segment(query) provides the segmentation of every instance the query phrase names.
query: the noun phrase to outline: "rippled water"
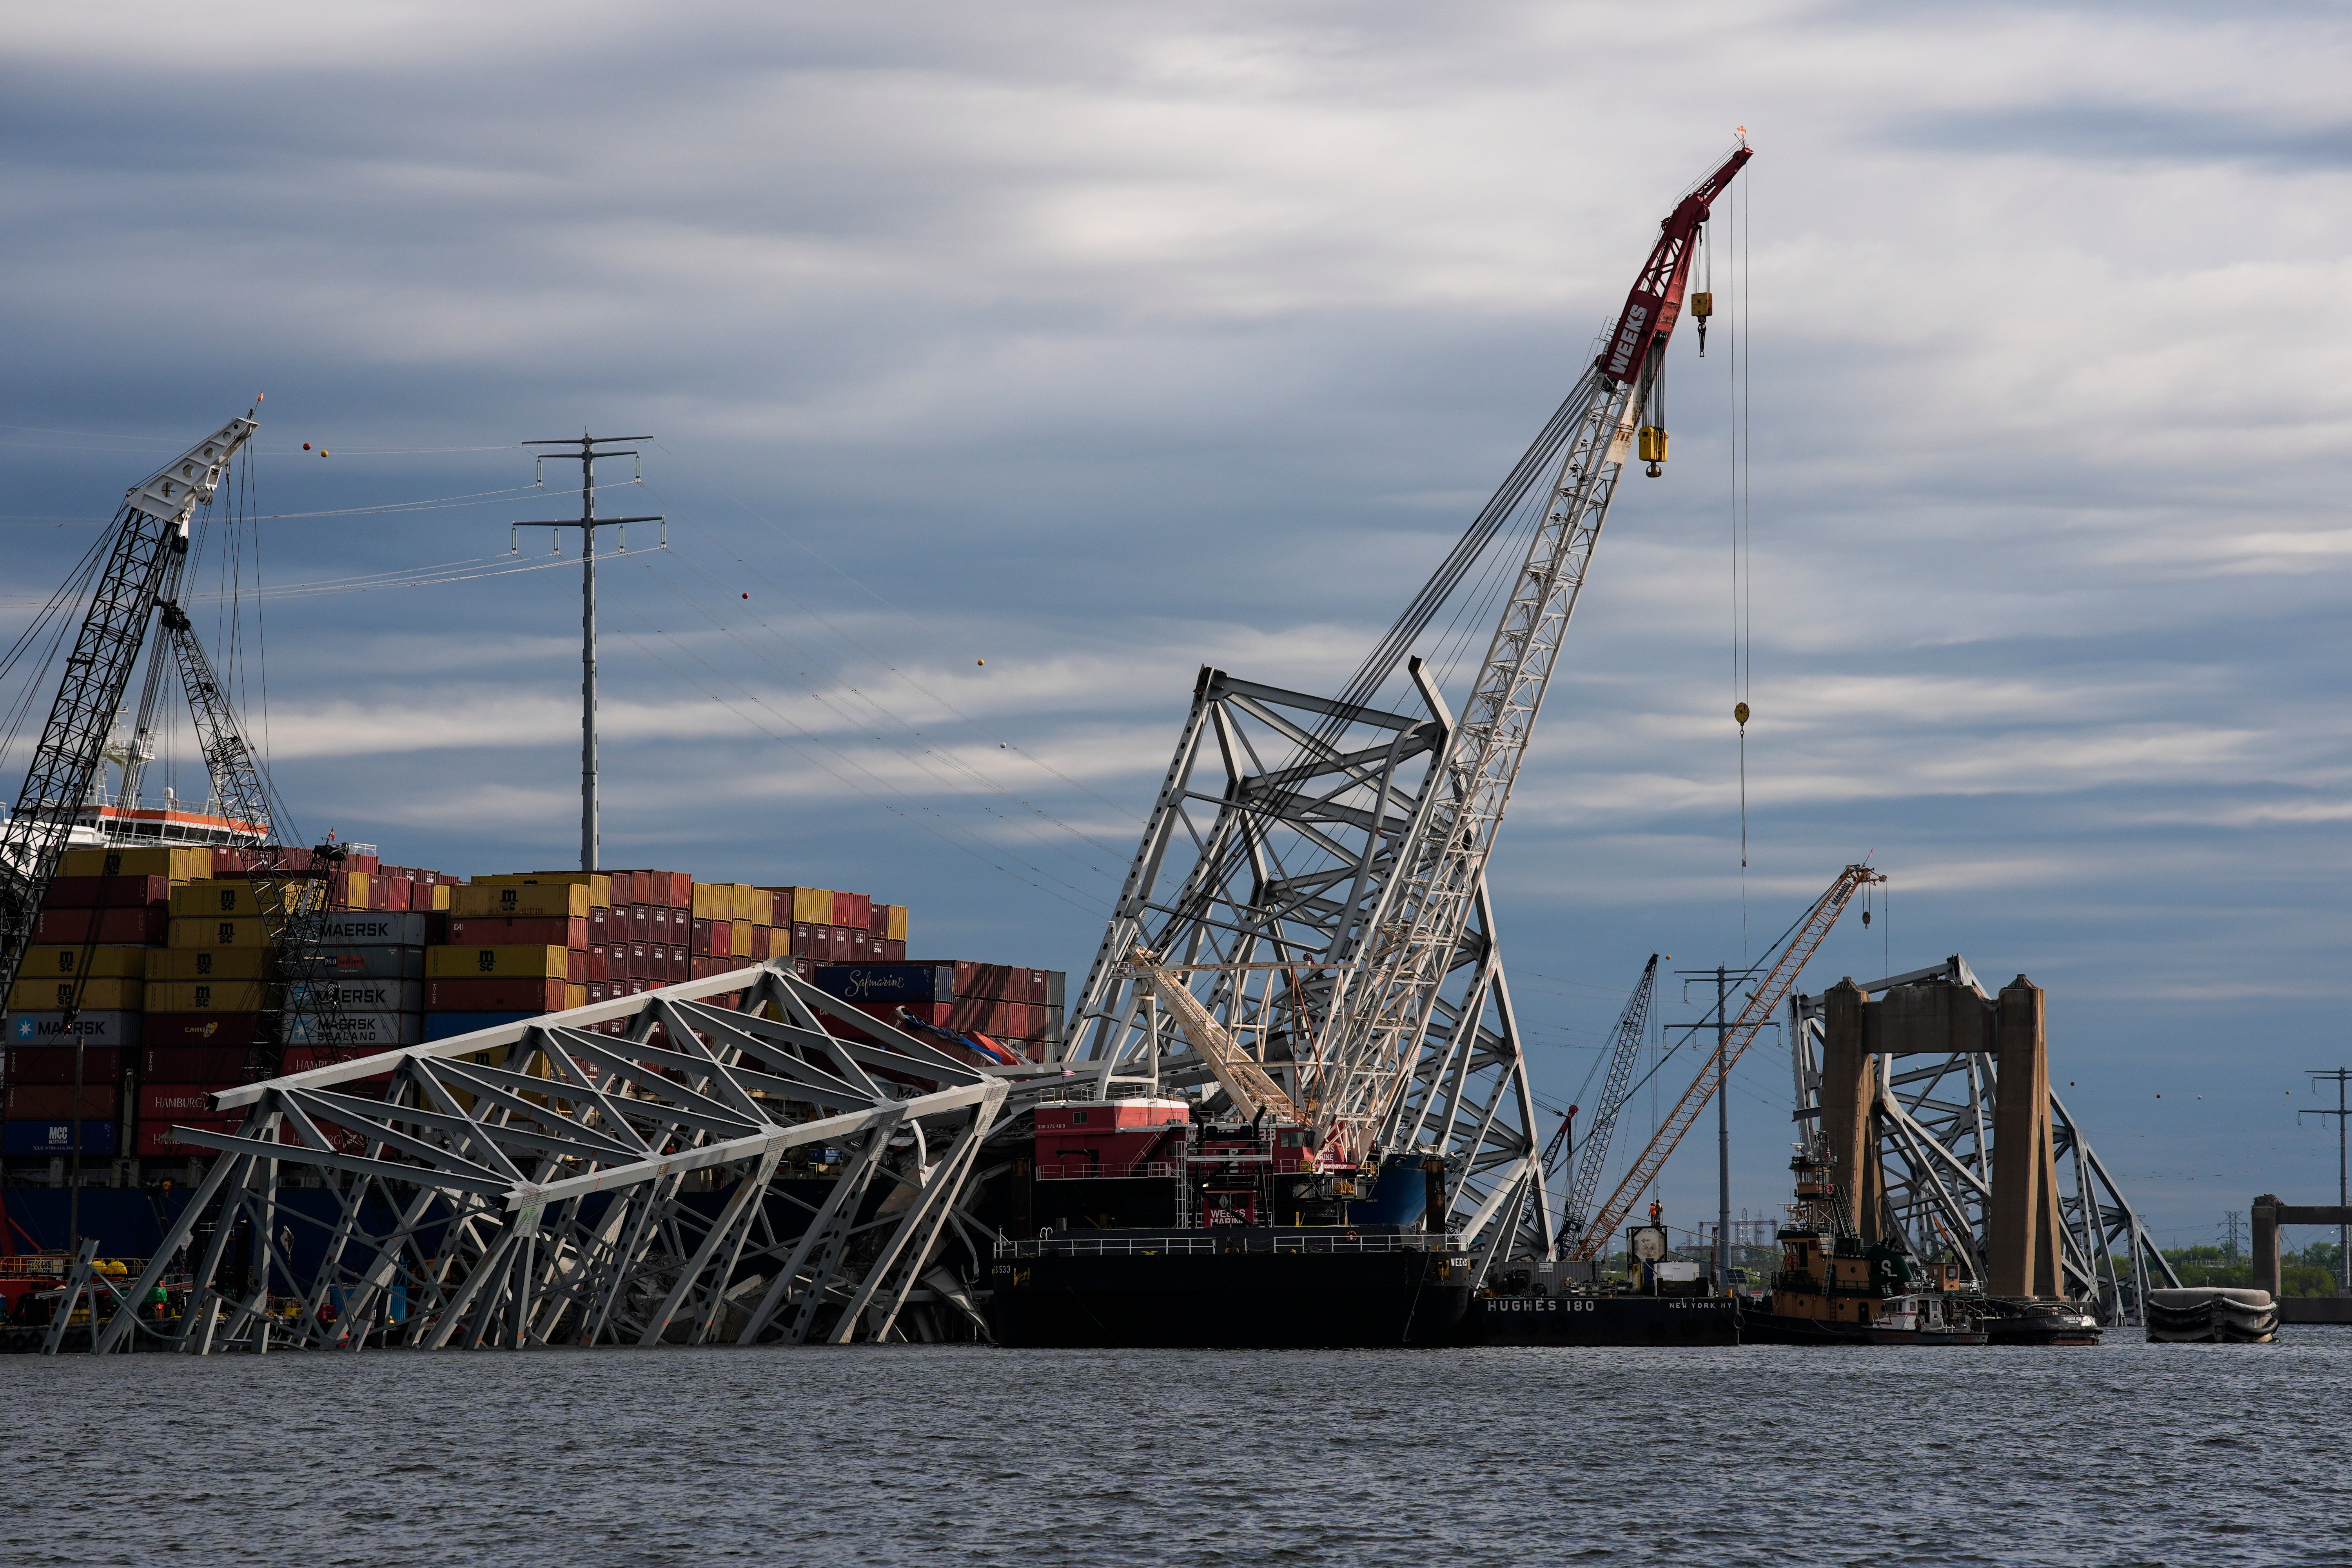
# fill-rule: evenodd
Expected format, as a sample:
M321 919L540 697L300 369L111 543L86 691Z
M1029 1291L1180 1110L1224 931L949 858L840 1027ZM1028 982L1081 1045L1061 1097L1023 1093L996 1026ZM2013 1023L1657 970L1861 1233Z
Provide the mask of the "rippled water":
M1583 1563L2221 1565L2348 1563L2343 1405L2352 1390L2352 1331L2297 1327L2273 1347L2151 1346L2121 1339L2097 1349L1472 1350L1306 1352L1008 1352L968 1347L277 1355L256 1359L0 1357L0 1384L16 1422L0 1520L0 1560L13 1563L574 1564L965 1563L996 1564Z

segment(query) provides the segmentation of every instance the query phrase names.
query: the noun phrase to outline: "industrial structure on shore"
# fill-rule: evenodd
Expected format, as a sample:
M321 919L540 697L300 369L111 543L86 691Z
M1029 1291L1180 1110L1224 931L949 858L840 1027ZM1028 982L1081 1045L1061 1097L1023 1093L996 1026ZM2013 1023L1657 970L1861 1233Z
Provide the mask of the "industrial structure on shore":
M8 1086L63 1088L72 1174L52 1149L27 1155L78 1196L91 1167L90 1088L105 1081L137 1150L106 1169L142 1185L150 1146L180 1163L148 1255L110 1261L94 1237L17 1297L46 1312L17 1322L42 1348L237 1350L996 1339L1031 1344L1709 1342L1740 1335L1727 1275L1664 1254L1656 1226L1619 1229L1748 1047L1790 1008L1801 1131L1801 1198L1821 1211L1775 1295L1792 1320L1811 1279L1821 1313L1887 1342L1974 1342L1942 1309L1887 1307L1935 1288L2042 1324L2131 1321L2162 1260L2049 1089L2039 992L2022 982L1988 999L1961 965L1800 997L1800 976L1873 868L1847 865L1719 1009L1714 1047L1612 1192L1553 1186L1486 878L1508 804L1627 461L1663 474L1664 355L1686 305L1704 333L1714 297L1691 286L1713 204L1752 155L1744 142L1678 199L1592 362L1486 506L1336 698L1204 669L1115 908L1067 1014L1055 971L906 958L906 911L855 895L597 867L593 641L584 647L583 868L454 879L390 870L352 847L282 845L268 784L176 607L173 560L254 422L236 420L127 499L107 569L0 853L0 940L31 1037ZM137 815L91 816L115 715L151 621L176 650L224 813L205 844L174 846ZM129 1000L177 1049L235 1049L243 1069L151 1106L152 1071L91 1069L96 995ZM1494 627L1455 706L1414 647L1447 605ZM1907 1258L1900 1285L1843 1264ZM1932 1078L1891 1063L1925 1053L1948 1064ZM210 1026L242 1037L200 1047L182 1037ZM1633 1279L1601 1278L1621 1246ZM66 862L77 831L99 860Z

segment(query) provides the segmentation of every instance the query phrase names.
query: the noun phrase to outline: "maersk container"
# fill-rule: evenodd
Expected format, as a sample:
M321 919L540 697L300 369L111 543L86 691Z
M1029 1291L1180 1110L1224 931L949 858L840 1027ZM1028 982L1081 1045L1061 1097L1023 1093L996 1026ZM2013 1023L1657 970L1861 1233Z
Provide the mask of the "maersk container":
M69 1156L75 1152L75 1125L74 1121L14 1121L0 1123L0 1153L14 1157ZM112 1156L117 1149L117 1124L111 1121L85 1121L80 1123L80 1152L85 1156Z
M389 1048L423 1042L425 1014L413 1011L351 1011L328 1017L289 1017L287 1022L287 1043L327 1047Z
M320 923L320 942L326 948L344 948L366 946L423 947L428 943L428 917L425 912L335 911L327 915Z
M425 974L426 948L412 946L374 945L322 948L316 956L316 974L343 980L375 979L422 979Z
M289 988L289 1001L298 1005L312 1000L343 1013L378 1013L421 1012L424 1008L425 983L420 980L380 979L338 979L303 983Z
M6 1037L11 1046L42 1046L70 1045L78 1041L89 1046L119 1047L135 1046L141 1043L142 1013L120 1010L93 1010L79 1013L69 1026L62 1011L17 1013L9 1016Z

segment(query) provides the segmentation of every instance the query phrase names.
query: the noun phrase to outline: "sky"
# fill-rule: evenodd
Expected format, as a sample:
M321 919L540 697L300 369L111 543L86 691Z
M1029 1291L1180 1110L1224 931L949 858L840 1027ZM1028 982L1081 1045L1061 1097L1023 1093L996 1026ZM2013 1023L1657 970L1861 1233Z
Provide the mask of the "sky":
M5 50L0 625L12 637L65 579L129 485L262 395L251 479L203 542L191 608L238 688L299 826L463 875L577 863L580 572L519 521L578 516L578 472L517 444L583 432L647 437L600 472L603 515L654 515L599 572L604 862L859 889L908 906L922 953L1085 969L1203 663L1294 689L1337 689L1575 379L1675 199L1747 130L1757 154L1717 226L1717 289L1745 321L1672 350L1665 476L1627 479L1504 828L1497 914L1539 1094L1571 1100L1649 952L1692 968L1750 959L1851 860L1886 871L1871 927L1843 921L1806 988L1964 956L1990 986L2023 973L2049 990L2053 1082L2166 1246L2206 1241L2258 1191L2324 1202L2335 1139L2303 1070L2340 1063L2352 728L2342 689L2352 416L2352 124L2341 93L2352 21L2325 5L221 5L171 13L99 0L15 17ZM1767 1034L1734 1079L1735 1208L1786 1202L1788 1060ZM1668 1172L1669 1218L1713 1209L1712 1138ZM1745 868L1734 649L1747 661ZM156 773L202 791L184 738Z

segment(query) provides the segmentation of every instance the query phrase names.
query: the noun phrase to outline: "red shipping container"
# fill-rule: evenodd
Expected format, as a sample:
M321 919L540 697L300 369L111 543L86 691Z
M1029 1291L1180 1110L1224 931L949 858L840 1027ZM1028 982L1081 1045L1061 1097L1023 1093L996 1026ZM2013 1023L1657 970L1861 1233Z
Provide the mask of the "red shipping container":
M169 916L168 904L152 904L126 909L100 909L45 910L36 914L31 942L36 944L58 945L160 943L166 939Z
M246 1045L235 1046L150 1047L142 1050L138 1058L142 1082L218 1083L249 1081L253 1054Z
M868 914L866 927L871 938L887 939L888 923L887 904L873 903L869 900Z
M289 1075L386 1054L374 1047L295 1046L285 1049L282 1069ZM360 1079L341 1080L334 1085L331 1091L380 1099L383 1088L390 1083L393 1072L389 1069Z
M632 979L650 978L651 944L642 941L635 941L626 945L627 957L623 977Z
M640 942L651 941L652 907L642 903L635 903L627 908L628 929L625 933L615 932L616 936L625 934L628 940Z
M260 1015L248 1013L228 1014L174 1014L149 1013L142 1017L142 1044L151 1047L247 1046L253 1041Z
M586 983L594 984L606 980L609 972L608 968L607 949L600 942L592 942L586 950Z
M852 963L865 963L871 958L870 943L870 933L863 928L848 928L847 934Z
M370 1142L367 1136L329 1121L314 1119L313 1125L325 1139L332 1152L356 1155L366 1155ZM278 1142L289 1144L299 1144L306 1148L315 1148L310 1138L289 1123L281 1123L278 1132Z
M865 931L869 928L871 918L871 900L869 894L835 891L834 919L835 924Z
M661 907L690 910L692 879L690 873L659 871L638 868L631 871L633 901Z
M79 1054L81 1079L85 1085L120 1080L127 1058L136 1054L118 1047L84 1047L79 1052L70 1046L12 1047L6 1051L5 1066L7 1084L73 1084L77 1073L76 1057Z
M907 942L902 940L892 939L885 941L881 945L883 951L876 962L891 963L902 963L906 961Z
M464 946L527 945L585 949L593 939L589 918L551 916L548 917L451 917L448 921L447 944Z
M176 1121L190 1122L219 1119L223 1114L213 1103L212 1095L237 1085L233 1081L218 1083L150 1083L141 1086L138 1121Z
M711 974L721 972L724 966L717 963L706 955L695 955L690 958L690 967L689 979L698 980L709 978Z
M698 958L709 955L710 922L708 919L697 919L691 921L691 934L688 945L690 953Z
M407 879L386 876L381 879L383 885L383 899L374 906L377 910L405 912L413 908L414 882Z
M122 909L150 905L168 900L170 887L169 878L118 876L114 877L58 877L52 880L42 902L45 910L100 908Z
M790 894L771 889L761 889L761 892L768 900L768 916L765 923L772 927L784 928L793 924Z
M426 1011L536 1013L560 1011L564 1007L565 981L555 978L470 977L460 979L426 979L424 983Z
M816 928L805 922L796 922L791 926L791 937L790 951L792 956L815 958L819 956L815 952L814 932Z
M379 856L364 854L350 854L345 857L341 869L351 873L365 873L372 877L382 874L383 868Z
M751 931L751 951L749 956L753 962L764 962L772 956L774 929L767 925L755 925Z
M713 958L729 959L736 957L733 945L734 927L732 921L714 921L707 923L710 926L708 952Z
M634 876L629 871L609 872L609 901L612 908L620 909L637 901L634 889Z
M588 954L584 947L567 950L566 979L572 984L583 984L588 979Z
M607 906L593 905L587 916L588 928L587 942L591 946L610 941L612 910Z
M9 1084L5 1094L5 1116L10 1120L42 1121L114 1121L121 1115L121 1095L119 1081L89 1081L87 1078L79 1097L80 1110L76 1115L77 1092L72 1084Z
M223 1151L209 1146L181 1142L173 1134L174 1121L137 1122L134 1146L140 1158L190 1158L209 1159L220 1157ZM235 1135L242 1120L209 1117L177 1119L177 1124L226 1135Z
M633 976L625 982L626 989L625 994L631 995L641 994L652 988L653 982L641 976Z
M690 956L685 945L673 943L667 950L667 979L669 984L681 983L690 978Z

